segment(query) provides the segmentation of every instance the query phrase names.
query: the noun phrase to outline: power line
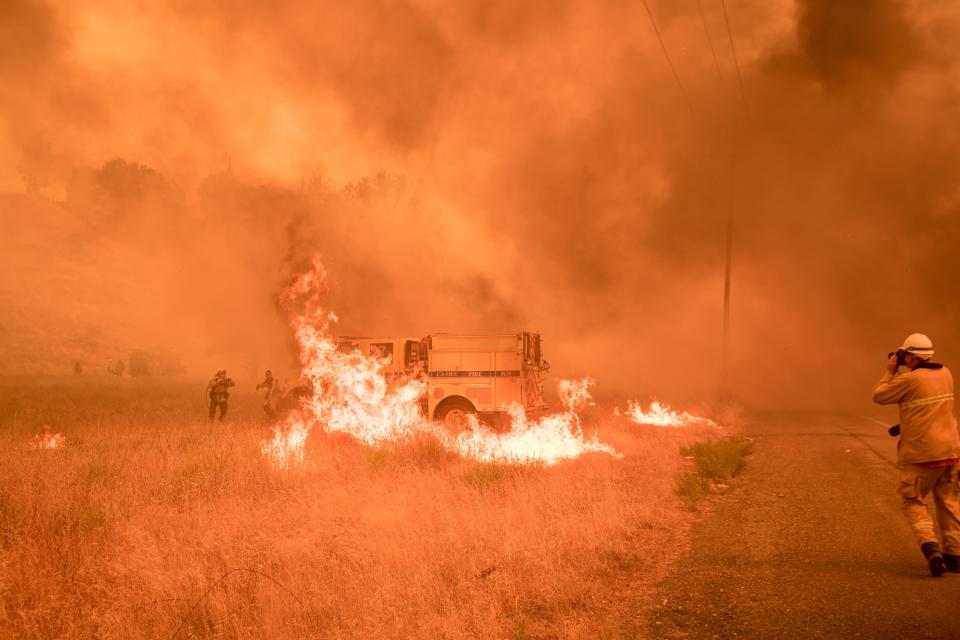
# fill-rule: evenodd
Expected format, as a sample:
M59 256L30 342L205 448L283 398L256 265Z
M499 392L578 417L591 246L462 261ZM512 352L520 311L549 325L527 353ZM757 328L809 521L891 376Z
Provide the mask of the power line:
M725 0L720 0L723 12L726 29L728 36L731 50L736 70L738 85L745 113L748 112L742 78L730 25L727 9L725 4Z
M722 83L722 76L714 45L708 27L703 9L701 0L697 0L697 4L708 43L715 66L718 78Z
M687 107L692 115L693 109L685 89L666 47L649 6L646 0L642 0L644 6L664 55L671 70L672 74Z

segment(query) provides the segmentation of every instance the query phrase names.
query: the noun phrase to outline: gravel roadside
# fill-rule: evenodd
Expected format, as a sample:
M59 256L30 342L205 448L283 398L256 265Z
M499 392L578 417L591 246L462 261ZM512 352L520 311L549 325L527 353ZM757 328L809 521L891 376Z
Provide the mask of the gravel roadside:
M860 417L838 416L781 416L755 420L741 430L754 441L754 451L733 493L705 500L691 534L691 550L657 589L646 635L656 638L960 638L955 612L960 604L960 573L932 579L897 504L893 444L880 427Z

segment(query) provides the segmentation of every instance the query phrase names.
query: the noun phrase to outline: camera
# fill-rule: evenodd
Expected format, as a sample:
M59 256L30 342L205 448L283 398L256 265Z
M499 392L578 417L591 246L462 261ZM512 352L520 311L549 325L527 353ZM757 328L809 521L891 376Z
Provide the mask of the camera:
M896 355L897 357L897 366L904 366L904 358L906 351L902 349L899 349L895 352L888 352L888 359Z
M896 424L888 428L888 432L891 437L896 437L900 435L901 431L900 424Z

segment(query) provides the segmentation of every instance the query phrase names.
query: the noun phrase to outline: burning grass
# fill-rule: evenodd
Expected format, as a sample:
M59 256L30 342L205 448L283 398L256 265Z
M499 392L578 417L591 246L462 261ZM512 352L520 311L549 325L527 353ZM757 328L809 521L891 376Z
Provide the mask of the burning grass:
M668 427L682 427L694 425L719 427L718 423L710 419L694 415L687 412L674 410L670 406L658 401L652 401L648 409L644 410L639 402L631 400L627 404L625 415L638 424Z
M200 385L137 385L132 381L0 381L0 424L4 433L0 458L0 636L168 638L183 624L178 637L300 638L512 637L521 629L529 637L619 637L642 627L642 599L682 540L687 518L674 490L683 462L678 450L704 435L696 430L641 429L601 406L583 413L584 432L596 432L624 457L592 452L558 464L485 462L463 458L429 434L419 433L371 446L345 434L315 430L307 441L303 466L278 471L259 451L270 427L259 421L259 402L241 387L231 400L231 421L207 424ZM46 425L67 437L68 447L32 450L27 443Z

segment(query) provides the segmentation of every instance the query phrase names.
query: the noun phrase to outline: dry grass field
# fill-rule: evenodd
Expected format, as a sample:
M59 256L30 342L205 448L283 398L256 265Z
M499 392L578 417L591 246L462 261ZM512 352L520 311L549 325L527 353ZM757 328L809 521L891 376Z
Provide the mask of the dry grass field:
M686 464L679 449L703 438L710 429L637 426L599 406L585 412L585 429L624 454L622 459L595 452L554 466L490 464L457 458L426 438L374 448L315 429L309 441L305 467L277 472L258 450L270 430L251 391L236 392L226 424L207 423L203 384L79 377L0 380L0 636L34 638L640 638L643 610L652 583L681 552L689 513L675 489ZM55 449L31 449L31 439L46 426L66 436L65 446Z

